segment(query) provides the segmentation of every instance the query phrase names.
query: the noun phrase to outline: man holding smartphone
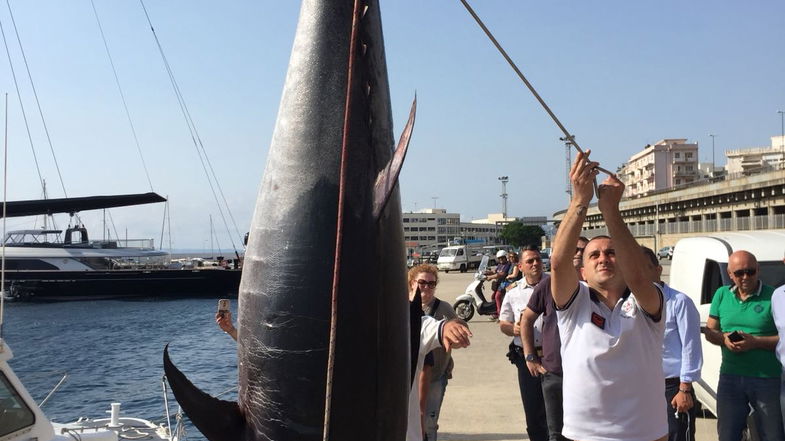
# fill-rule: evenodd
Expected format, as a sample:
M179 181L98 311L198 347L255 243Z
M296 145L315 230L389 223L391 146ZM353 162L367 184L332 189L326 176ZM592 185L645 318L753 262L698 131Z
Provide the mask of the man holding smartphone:
M730 254L727 272L734 285L721 287L714 293L705 332L708 342L722 347L722 359L717 395L719 441L738 441L742 436L750 406L754 408L755 423L762 440L785 440L779 396L781 366L774 352L779 339L772 314L771 303L774 288L764 284L758 279L759 266L755 256L746 251L740 250Z

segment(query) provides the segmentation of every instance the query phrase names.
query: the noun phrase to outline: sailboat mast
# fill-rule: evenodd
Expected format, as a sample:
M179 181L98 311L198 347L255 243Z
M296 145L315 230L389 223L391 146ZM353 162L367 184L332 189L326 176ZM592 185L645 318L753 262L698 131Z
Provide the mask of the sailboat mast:
M3 323L4 311L5 289L5 241L7 214L7 155L8 133L8 95L6 92L5 97L5 118L4 141L3 174L3 193L2 210L3 218L2 233L3 237L2 248L0 259L0 353L4 347L3 338Z

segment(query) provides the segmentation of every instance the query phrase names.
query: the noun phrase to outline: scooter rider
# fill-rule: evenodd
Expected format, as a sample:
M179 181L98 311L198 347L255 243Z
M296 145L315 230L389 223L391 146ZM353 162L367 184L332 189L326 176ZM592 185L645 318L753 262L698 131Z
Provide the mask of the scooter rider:
M495 270L488 270L485 272L486 280L492 281L491 287L494 292L493 297L495 299L496 307L496 318L498 318L499 313L504 296L505 291L502 283L506 278L510 272L511 266L507 259L507 253L503 250L499 250L496 255L497 264Z

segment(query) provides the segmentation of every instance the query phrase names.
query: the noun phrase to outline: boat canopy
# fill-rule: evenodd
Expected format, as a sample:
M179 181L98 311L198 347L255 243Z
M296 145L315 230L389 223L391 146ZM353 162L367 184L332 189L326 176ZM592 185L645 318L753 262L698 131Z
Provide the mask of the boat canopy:
M6 207L6 217L17 217L43 215L48 215L56 213L74 213L86 210L92 210L164 202L165 198L153 192L136 194L80 197L70 198L28 200L22 201L8 201ZM0 218L2 218L2 209L0 209Z

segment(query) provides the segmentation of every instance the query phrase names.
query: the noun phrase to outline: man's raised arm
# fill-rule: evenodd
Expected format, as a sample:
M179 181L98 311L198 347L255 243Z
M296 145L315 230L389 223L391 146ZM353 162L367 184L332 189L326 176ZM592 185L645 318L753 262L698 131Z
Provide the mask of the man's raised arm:
M615 176L609 176L599 187L598 205L613 242L613 246L616 256L616 264L624 278L628 288L632 291L643 310L653 317L659 317L663 301L662 296L651 280L640 268L647 267L646 257L630 232L621 215L619 208L619 204L624 191L624 184Z
M570 178L573 190L573 196L567 211L558 229L553 246L553 253L551 257L551 290L557 308L564 307L569 301L579 282L572 259L575 254L575 245L579 237L589 204L594 194L593 187L595 177L598 173L596 169L598 163L589 161L590 150L578 154L570 170Z

